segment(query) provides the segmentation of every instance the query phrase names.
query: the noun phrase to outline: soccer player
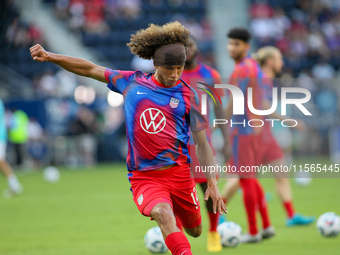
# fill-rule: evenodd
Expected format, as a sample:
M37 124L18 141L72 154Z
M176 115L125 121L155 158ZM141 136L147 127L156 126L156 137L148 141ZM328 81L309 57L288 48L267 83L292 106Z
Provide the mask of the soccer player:
M173 255L192 254L190 245L187 238L176 226L175 215L179 218L187 233L195 238L201 234L202 229L200 209L194 182L190 177L190 159L187 146L189 137L188 135L189 123L196 146L196 152L202 166L210 166L214 164L212 151L206 138L206 122L197 105L197 96L191 88L184 82L180 78L184 67L190 31L178 22L173 22L162 26L152 24L146 29L139 30L133 35L128 45L133 53L144 59L154 59L155 73L146 74L140 71L118 71L99 66L85 60L46 52L40 45L33 46L30 50L33 59L41 62L48 61L56 64L67 70L80 75L89 77L108 84L110 90L123 94L125 101L125 112L128 146L127 167L129 171L128 175L134 200L141 214L155 220L161 229L166 244ZM213 201L213 211L221 214L227 211L218 190L215 177L207 172L208 187L205 196L205 201L210 197Z
M1 99L0 100L0 168L6 176L8 184L8 190L4 190L4 196L8 197L9 198L13 196L14 195L22 193L23 189L22 185L21 185L16 176L10 165L6 160L6 152L7 138L7 134L5 116L5 108L3 103Z
M265 46L267 47L260 48L253 57L257 60L261 67L264 74L264 78L262 83L266 92L265 93L265 97L263 103L263 108L268 109L271 107L273 82L272 81L282 70L284 64L280 50L272 46ZM287 226L306 225L310 224L315 221L315 216L307 217L297 213L296 214L293 204L292 192L289 180L286 176L275 176L276 178L275 182L277 191L287 214L286 224ZM270 162L265 160L260 163L269 164L273 166L279 166L289 163L285 159L285 155L272 134L270 123L265 123L265 127L263 133L264 138L262 142L262 146L265 150L264 153L268 155L272 154L273 149L277 150L277 154L283 155ZM275 112L270 115L272 118L282 120L291 118L287 116L283 117L279 113ZM305 131L305 124L299 119L296 128L299 131Z
M231 178L227 183L224 193L224 199L226 203L230 200L230 195L228 198L228 193L234 192L238 187L238 181L242 189L244 203L246 210L249 228L249 232L241 236L241 242L246 243L254 243L259 242L264 238L270 238L276 233L270 221L267 205L263 189L256 177L256 173L248 172L242 172L242 168L247 167L257 166L260 158L262 131L262 127L252 127L248 126L248 120L253 119L264 119L260 116L253 115L248 109L245 109L245 114L232 116L233 108L233 99L231 95L229 101L226 111L226 119L228 120L232 117L233 123L231 133L231 142L233 153L231 160L228 163L238 169L238 175L241 179L235 178ZM258 78L262 78L263 74L260 67L256 61L248 56L248 52L250 48L249 42L251 35L248 30L241 28L235 28L229 31L227 48L230 56L235 61L236 65L230 79L230 83L240 88L247 99L247 88L252 88L253 92L253 103L255 109L262 109L263 89L258 82ZM256 220L256 211L259 210L261 215L263 225L262 236L257 227ZM278 155L270 155L275 157Z
M196 41L194 37L190 36L190 43L187 52L187 56L183 72L181 78L184 81L197 91L200 99L204 91L197 89L197 82L203 82L213 87L214 87L214 84L221 84L221 78L219 73L214 69L202 63L197 60L198 50ZM210 226L208 234L207 249L210 252L217 252L223 249L220 241L220 237L217 231L218 220L219 214L214 214L212 201L210 198L205 204L208 214ZM202 172L198 172L194 170L199 164L195 150L195 145L191 137L189 144L189 148L192 161L191 166L195 182L200 185L201 188L204 194L207 187L207 180ZM225 155L227 158L231 154L229 144L229 139L226 128L224 126L220 126L224 140L226 145L224 149ZM225 119L224 115L224 111L221 104L217 103L214 108L216 117L218 119ZM211 129L209 125L206 130L208 142L211 142ZM224 89L216 89L216 91L220 97L224 96ZM209 109L208 107L206 118L209 122ZM190 83L190 78L194 78L196 82ZM209 90L208 85L204 88Z

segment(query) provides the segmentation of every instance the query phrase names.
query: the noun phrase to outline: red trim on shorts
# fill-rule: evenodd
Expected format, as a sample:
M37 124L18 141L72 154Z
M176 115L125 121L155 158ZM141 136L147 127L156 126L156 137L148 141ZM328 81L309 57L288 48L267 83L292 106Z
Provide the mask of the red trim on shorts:
M183 170L183 167L185 167L185 165L189 168L190 168L190 165L188 164L185 164L181 165L174 165L174 166L164 170L157 170L139 171L133 171L133 175L136 176L140 176L157 177L163 177L174 174L178 172Z

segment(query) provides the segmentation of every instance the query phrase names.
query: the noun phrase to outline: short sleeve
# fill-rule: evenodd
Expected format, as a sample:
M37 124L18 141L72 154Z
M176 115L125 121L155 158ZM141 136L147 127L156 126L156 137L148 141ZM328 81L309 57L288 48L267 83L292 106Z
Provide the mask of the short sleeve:
M118 93L123 94L124 89L125 90L129 83L131 79L131 77L137 72L131 71L124 71L114 70L107 68L105 71L105 78L108 82L108 83L107 87L111 90Z

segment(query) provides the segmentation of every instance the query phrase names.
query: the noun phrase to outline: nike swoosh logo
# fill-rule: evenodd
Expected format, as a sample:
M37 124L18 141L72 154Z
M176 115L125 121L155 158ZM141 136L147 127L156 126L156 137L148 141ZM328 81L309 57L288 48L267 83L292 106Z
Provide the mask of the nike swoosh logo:
M187 252L187 251L188 250L184 251L181 255L182 255Z
M137 94L148 94L146 93L145 93L138 91Z

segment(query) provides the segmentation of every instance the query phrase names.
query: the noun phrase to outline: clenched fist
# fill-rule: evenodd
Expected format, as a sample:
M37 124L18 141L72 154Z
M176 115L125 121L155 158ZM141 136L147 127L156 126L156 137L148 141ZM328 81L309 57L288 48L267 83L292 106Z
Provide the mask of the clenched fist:
M34 60L41 62L47 61L49 56L49 54L40 44L36 44L30 48L30 52L33 59Z

